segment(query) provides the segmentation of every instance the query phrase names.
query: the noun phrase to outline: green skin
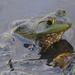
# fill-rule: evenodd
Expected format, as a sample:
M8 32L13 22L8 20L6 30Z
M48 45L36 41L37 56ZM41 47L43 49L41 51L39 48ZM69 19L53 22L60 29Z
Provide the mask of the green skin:
M27 22L23 21L18 22L18 26L13 29L12 32L13 33L15 33L23 37L24 38L31 40L36 41L36 39L38 36L38 35L42 36L40 35L44 36L44 35L56 33L68 30L71 26L72 24L70 20L66 17L66 15L65 11L61 9L62 10L58 10L55 12L51 13L44 17L39 19L32 18L26 21ZM47 25L47 20L45 20L49 18L47 17L53 17L51 18L55 21L53 23L49 25L48 23ZM38 40L39 42L39 39Z

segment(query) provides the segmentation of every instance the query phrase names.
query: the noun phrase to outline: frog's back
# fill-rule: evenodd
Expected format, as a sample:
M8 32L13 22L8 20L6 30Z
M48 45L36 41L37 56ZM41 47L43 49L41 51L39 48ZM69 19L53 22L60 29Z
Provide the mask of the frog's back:
M25 38L33 40L36 38L36 34L35 30L36 30L38 23L37 25L37 21L40 19L36 18L32 18L28 20L27 21L22 23L16 27L12 30L12 33L15 33Z

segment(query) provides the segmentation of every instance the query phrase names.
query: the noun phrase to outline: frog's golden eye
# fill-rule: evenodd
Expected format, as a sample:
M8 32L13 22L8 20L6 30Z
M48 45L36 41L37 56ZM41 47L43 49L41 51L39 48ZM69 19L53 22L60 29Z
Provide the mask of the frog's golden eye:
M54 19L51 17L47 17L46 19L45 17L45 21L48 25L52 25L54 23Z

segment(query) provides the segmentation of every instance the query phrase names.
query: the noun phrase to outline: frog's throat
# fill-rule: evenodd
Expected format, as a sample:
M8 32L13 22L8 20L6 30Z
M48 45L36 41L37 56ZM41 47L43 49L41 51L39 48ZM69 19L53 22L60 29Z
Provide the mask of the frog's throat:
M44 44L43 49L44 53L48 48L48 47L55 43L56 42L57 42L61 39L64 34L65 31L61 31L63 32L49 34L43 36L39 36L38 38L41 43ZM41 38L40 39L40 37L41 37Z
M62 31L58 33L53 33L49 35L48 33L47 36L48 38L44 41L47 43L53 44L54 43L60 40L64 34L65 32L66 31Z
M66 31L61 31L61 32L49 34L43 35L39 35L38 37L39 41L42 41L41 42L50 44L50 45L60 40L64 34L65 32ZM43 39L41 39L41 38L42 38Z

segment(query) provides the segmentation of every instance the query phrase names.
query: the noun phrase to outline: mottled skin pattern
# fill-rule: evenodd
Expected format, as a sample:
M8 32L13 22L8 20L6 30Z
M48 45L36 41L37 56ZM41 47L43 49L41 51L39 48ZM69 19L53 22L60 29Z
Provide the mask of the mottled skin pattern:
M12 33L15 33L19 35L24 38L31 40L33 40L35 43L35 41L39 41L44 43L44 53L46 51L48 47L52 45L54 43L60 40L62 37L65 31L69 29L70 28L72 24L68 18L67 19L65 11L61 9L62 10L57 10L56 12L48 14L48 15L42 18L37 20L36 18L32 18L28 20L25 22L23 20L23 24L22 22L17 24L20 24L12 30Z
M49 46L50 46L54 43L60 40L62 37L64 33L64 31L61 32L52 34L45 36L41 37L43 36L39 36L38 38L43 38L38 40L41 41L40 44L42 42L43 43L43 47L42 48L43 52L45 52Z

